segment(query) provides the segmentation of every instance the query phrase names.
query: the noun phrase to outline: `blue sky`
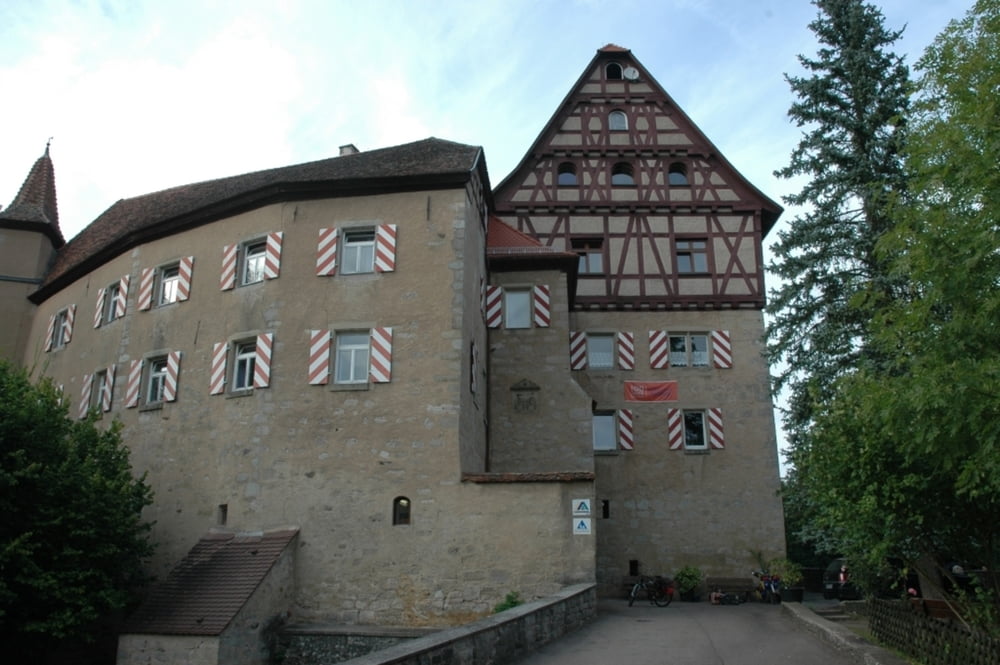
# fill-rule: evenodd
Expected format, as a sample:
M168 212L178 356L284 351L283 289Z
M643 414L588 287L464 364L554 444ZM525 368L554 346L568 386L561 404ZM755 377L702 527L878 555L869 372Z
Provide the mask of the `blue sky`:
M818 13L808 0L408 0L244 0L228 2L209 0L5 0L0 26L0 89L3 101L0 134L0 205L7 207L51 136L62 230L69 239L115 201L177 185L334 156L348 142L365 151L434 136L484 147L493 187L514 168L597 51L609 42L629 48L717 147L756 186L776 201L802 184L775 179L772 172L785 165L802 132L786 118L792 97L783 75L800 73L797 55L815 56L817 45L808 24ZM887 0L879 4L890 29L907 28L896 49L911 65L948 22L965 14L973 0ZM769 240L798 213L788 208Z

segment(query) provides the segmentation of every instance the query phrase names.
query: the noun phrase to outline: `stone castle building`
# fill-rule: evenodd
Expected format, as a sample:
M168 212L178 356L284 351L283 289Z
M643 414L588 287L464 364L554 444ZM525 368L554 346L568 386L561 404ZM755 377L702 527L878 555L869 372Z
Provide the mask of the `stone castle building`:
M602 595L619 595L624 576L672 572L688 564L714 575L746 575L758 552L768 558L785 553L776 442L767 366L762 356L764 285L762 241L782 209L743 178L628 50L610 45L599 50L515 170L492 190L482 149L433 138L369 152L346 146L332 159L192 184L119 201L67 243L59 228L52 160L46 150L0 218L0 297L7 315L0 329L0 353L53 378L64 390L74 416L119 419L136 473L146 472L156 496L149 513L158 547L152 570L175 586L134 621L131 631L146 638L198 634L193 624L164 626L162 608L173 602L175 620L192 583L207 590L222 572L178 582L211 553L260 541L274 563L257 571L268 596L236 603L214 635L239 624L250 636L267 617L387 626L445 627L483 616L511 590L533 599L575 583L594 583Z

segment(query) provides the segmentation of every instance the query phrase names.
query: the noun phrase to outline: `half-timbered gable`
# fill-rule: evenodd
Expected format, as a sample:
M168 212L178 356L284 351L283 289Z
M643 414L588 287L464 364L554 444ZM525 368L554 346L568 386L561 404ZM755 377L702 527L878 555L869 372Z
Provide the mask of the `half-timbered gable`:
M598 53L514 172L494 192L499 217L554 249L595 256L579 275L578 309L762 308L764 299L761 241L782 210L743 178L628 50L608 45Z

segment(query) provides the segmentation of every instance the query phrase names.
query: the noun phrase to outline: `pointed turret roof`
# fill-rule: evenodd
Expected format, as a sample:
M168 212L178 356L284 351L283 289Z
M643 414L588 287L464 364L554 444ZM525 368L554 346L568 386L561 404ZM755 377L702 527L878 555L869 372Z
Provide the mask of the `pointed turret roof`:
M59 225L55 183L54 168L49 153L49 145L46 144L45 152L35 163L10 206L0 212L0 226L7 228L37 229L49 236L55 247L61 247L65 242Z

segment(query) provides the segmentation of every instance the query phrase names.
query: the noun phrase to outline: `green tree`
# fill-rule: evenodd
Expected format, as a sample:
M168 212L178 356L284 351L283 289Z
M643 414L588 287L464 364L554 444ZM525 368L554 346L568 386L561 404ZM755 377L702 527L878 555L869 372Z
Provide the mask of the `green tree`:
M909 99L909 72L903 61L889 50L902 31L888 31L879 10L860 0L814 0L820 13L810 26L821 45L815 58L798 57L808 76L786 76L796 99L788 114L804 131L787 167L775 172L780 178L809 178L799 193L784 197L785 203L805 208L775 242L770 270L780 278L780 286L771 293L767 331L768 353L775 375L775 390L788 389L784 423L792 451L807 444L816 406L829 399L836 378L854 370L861 362L872 362L869 323L872 309L896 296L885 266L875 253L876 241L893 226L886 207L905 182L900 154Z
M1000 588L996 577L979 576L978 602L971 602L952 574L951 563L996 571L1000 561L1000 347L1000 170L1000 101L1000 0L980 0L963 19L952 22L921 57L906 162L909 189L894 209L895 227L881 237L877 250L896 282L908 284L908 294L871 311L874 348L890 362L883 368L863 367L834 384L833 397L817 411L811 445L796 457L801 489L816 508L815 525L836 530L845 554L873 569L890 556L900 556L922 573L929 590L964 606L963 616L996 629L1000 615Z
M68 641L84 640L93 635L100 622L126 606L137 586L145 581L141 563L153 552L148 538L151 525L141 519L141 510L152 502L152 493L144 478L133 478L118 422L105 429L97 428L96 415L84 420L70 420L60 392L46 379L33 384L26 372L0 360L0 515L0 633L7 656L34 657Z

